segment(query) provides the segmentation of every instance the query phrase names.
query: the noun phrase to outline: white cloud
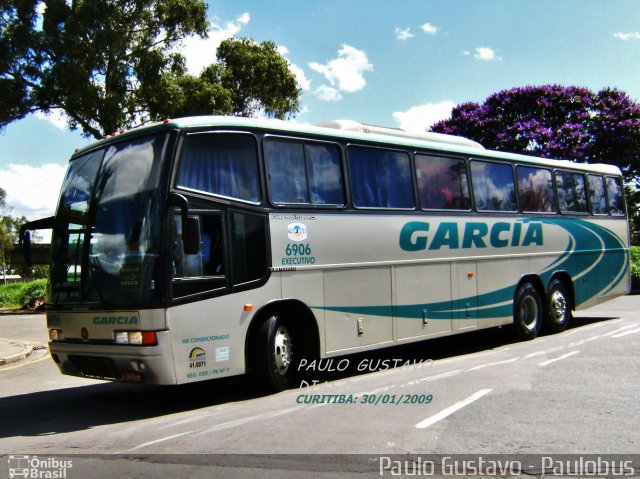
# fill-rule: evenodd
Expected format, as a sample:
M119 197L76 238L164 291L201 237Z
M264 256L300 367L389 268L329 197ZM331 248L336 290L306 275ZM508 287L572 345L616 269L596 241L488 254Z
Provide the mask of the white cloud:
M449 118L452 110L456 105L453 101L447 100L437 103L429 103L422 105L414 106L403 112L394 112L392 115L401 129L411 132L425 132L436 122Z
M280 45L276 47L278 53L288 61L289 67L303 91L308 91L311 87L311 81L306 75L306 74L302 68L292 62L286 57L289 53L289 49L284 45Z
M45 113L38 111L33 115L38 119L47 121L58 129L63 131L67 130L67 126L68 118L62 109L52 109L49 113Z
M231 38L238 34L250 21L250 14L246 12L238 16L234 21L230 21L223 24L212 22L212 26L208 33L208 39L203 39L197 36L187 37L182 43L181 53L185 56L188 74L199 75L205 67L216 61L216 51L221 42L226 39Z
M439 30L439 28L427 22L420 27L425 33L433 35L437 34Z
M303 91L309 90L311 86L311 80L306 77L304 70L300 67L290 62L289 67Z
M340 92L336 89L332 87L326 85L322 85L316 89L314 93L320 99L324 101L331 102L335 102L340 101L343 97Z
M481 61L499 61L503 59L497 56L495 51L489 47L479 47L475 49L474 58Z
M341 92L353 93L362 89L366 86L366 81L364 77L364 72L373 70L373 66L368 60L366 52L346 44L343 44L338 52L338 57L331 60L324 64L313 62L309 63L309 67L314 71L323 75L330 85L324 85L316 90L316 93L320 99L328 101L337 101L342 98Z
M398 27L395 28L395 33L396 39L403 41L413 38L415 36L410 32L410 28L404 29L404 30Z
M624 41L635 40L640 40L640 32L634 32L624 33L620 32L614 34L614 37Z
M28 220L33 220L54 215L60 190L66 169L66 165L48 164L37 167L18 164L9 164L7 168L0 170L0 184L7 193L6 203L13 208L11 216L25 216Z

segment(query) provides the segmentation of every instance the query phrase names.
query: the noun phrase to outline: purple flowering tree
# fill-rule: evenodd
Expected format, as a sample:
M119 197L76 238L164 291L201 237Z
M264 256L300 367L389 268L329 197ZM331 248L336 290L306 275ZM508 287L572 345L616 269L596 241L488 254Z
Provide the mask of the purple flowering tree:
M640 175L640 104L634 101L624 92L614 88L605 88L597 92L582 87L551 85L517 87L490 95L482 104L472 102L460 104L453 109L451 118L438 122L430 129L435 132L464 136L479 142L488 149L589 163L607 163L619 166L623 171L627 187L627 196L629 211L635 218L638 210Z

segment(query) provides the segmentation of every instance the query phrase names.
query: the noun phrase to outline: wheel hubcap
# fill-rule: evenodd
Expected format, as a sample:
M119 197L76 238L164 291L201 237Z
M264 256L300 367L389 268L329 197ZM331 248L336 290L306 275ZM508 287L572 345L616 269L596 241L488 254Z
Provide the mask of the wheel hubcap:
M520 313L522 320L525 326L529 331L533 331L536 327L538 319L538 306L536 300L531 296L526 296L523 300L521 304Z
M292 357L291 338L287 329L281 325L278 328L275 334L274 343L274 356L277 369L280 374L285 375L291 363Z
M552 294L550 304L550 308L552 317L555 322L560 323L564 322L566 316L567 306L566 299L560 291L557 291Z

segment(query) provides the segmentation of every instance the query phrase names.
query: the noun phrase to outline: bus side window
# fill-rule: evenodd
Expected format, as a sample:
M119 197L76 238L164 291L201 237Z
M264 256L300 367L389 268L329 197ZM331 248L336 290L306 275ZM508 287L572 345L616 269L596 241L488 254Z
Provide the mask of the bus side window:
M415 205L410 160L409 155L403 151L398 151L356 146L348 146L348 161L351 180L351 188L354 206L358 208L384 208L413 209Z
M524 166L517 166L516 170L518 185L518 191L521 210L524 212L543 212L550 213L556 211L553 183L551 171L545 168L540 168Z
M606 215L607 213L606 193L604 183L604 177L597 175L588 175L589 197L591 204L592 215Z
M443 209L470 210L470 201L465 160L416 154L415 159L420 203L421 209Z
M260 279L265 275L267 268L267 253L266 218L262 215L253 213L236 211L230 211L229 217L230 221L231 241L230 246L233 284L236 285Z
M340 156L340 152L337 146L332 144L305 144L305 155L307 163L308 179L312 204L320 205L332 205L343 206L345 202Z
M271 199L274 204L306 204L310 203L304 153L304 145L299 142L275 140L270 139L264 143L265 153L267 160L269 184Z
M214 290L226 287L226 282L224 262L224 235L222 215L217 213L196 213L190 216L195 218L198 223L199 241L200 247L198 252L194 254L185 254L182 238L182 220L180 214L174 214L174 238L172 246L171 264L173 275L173 297L177 298Z
M556 171L555 175L556 185L558 193L558 200L561 213L588 213L588 206L586 194L586 188L584 175L577 173L562 171Z
M624 197L622 185L620 178L608 177L606 178L607 190L607 195L609 206L611 216L625 216Z
M471 161L471 172L473 183L473 189L476 206L479 211L500 211L511 212L516 211L517 207L514 178L511 165L500 163L493 163L481 161Z
M284 140L269 138L264 143L265 154L267 162L270 198L275 205L296 204L303 204L343 206L345 202L339 147L335 144L315 143L305 143L288 139Z

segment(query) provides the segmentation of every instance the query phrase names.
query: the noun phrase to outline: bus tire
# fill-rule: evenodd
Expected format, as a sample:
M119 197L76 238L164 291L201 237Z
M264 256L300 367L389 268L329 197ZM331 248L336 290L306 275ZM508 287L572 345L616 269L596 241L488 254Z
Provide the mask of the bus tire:
M568 291L563 282L555 278L549 285L548 292L546 298L546 307L544 327L548 331L552 333L558 333L564 331L567 327L572 315L571 310L571 303Z
M252 343L252 369L257 381L265 392L280 392L293 385L296 375L297 359L294 355L294 339L292 335L292 330L280 316L272 315L256 329Z
M535 286L530 283L524 283L519 288L516 294L514 302L514 330L516 337L520 340L530 340L535 338L539 333L543 317L543 303L540 295Z

